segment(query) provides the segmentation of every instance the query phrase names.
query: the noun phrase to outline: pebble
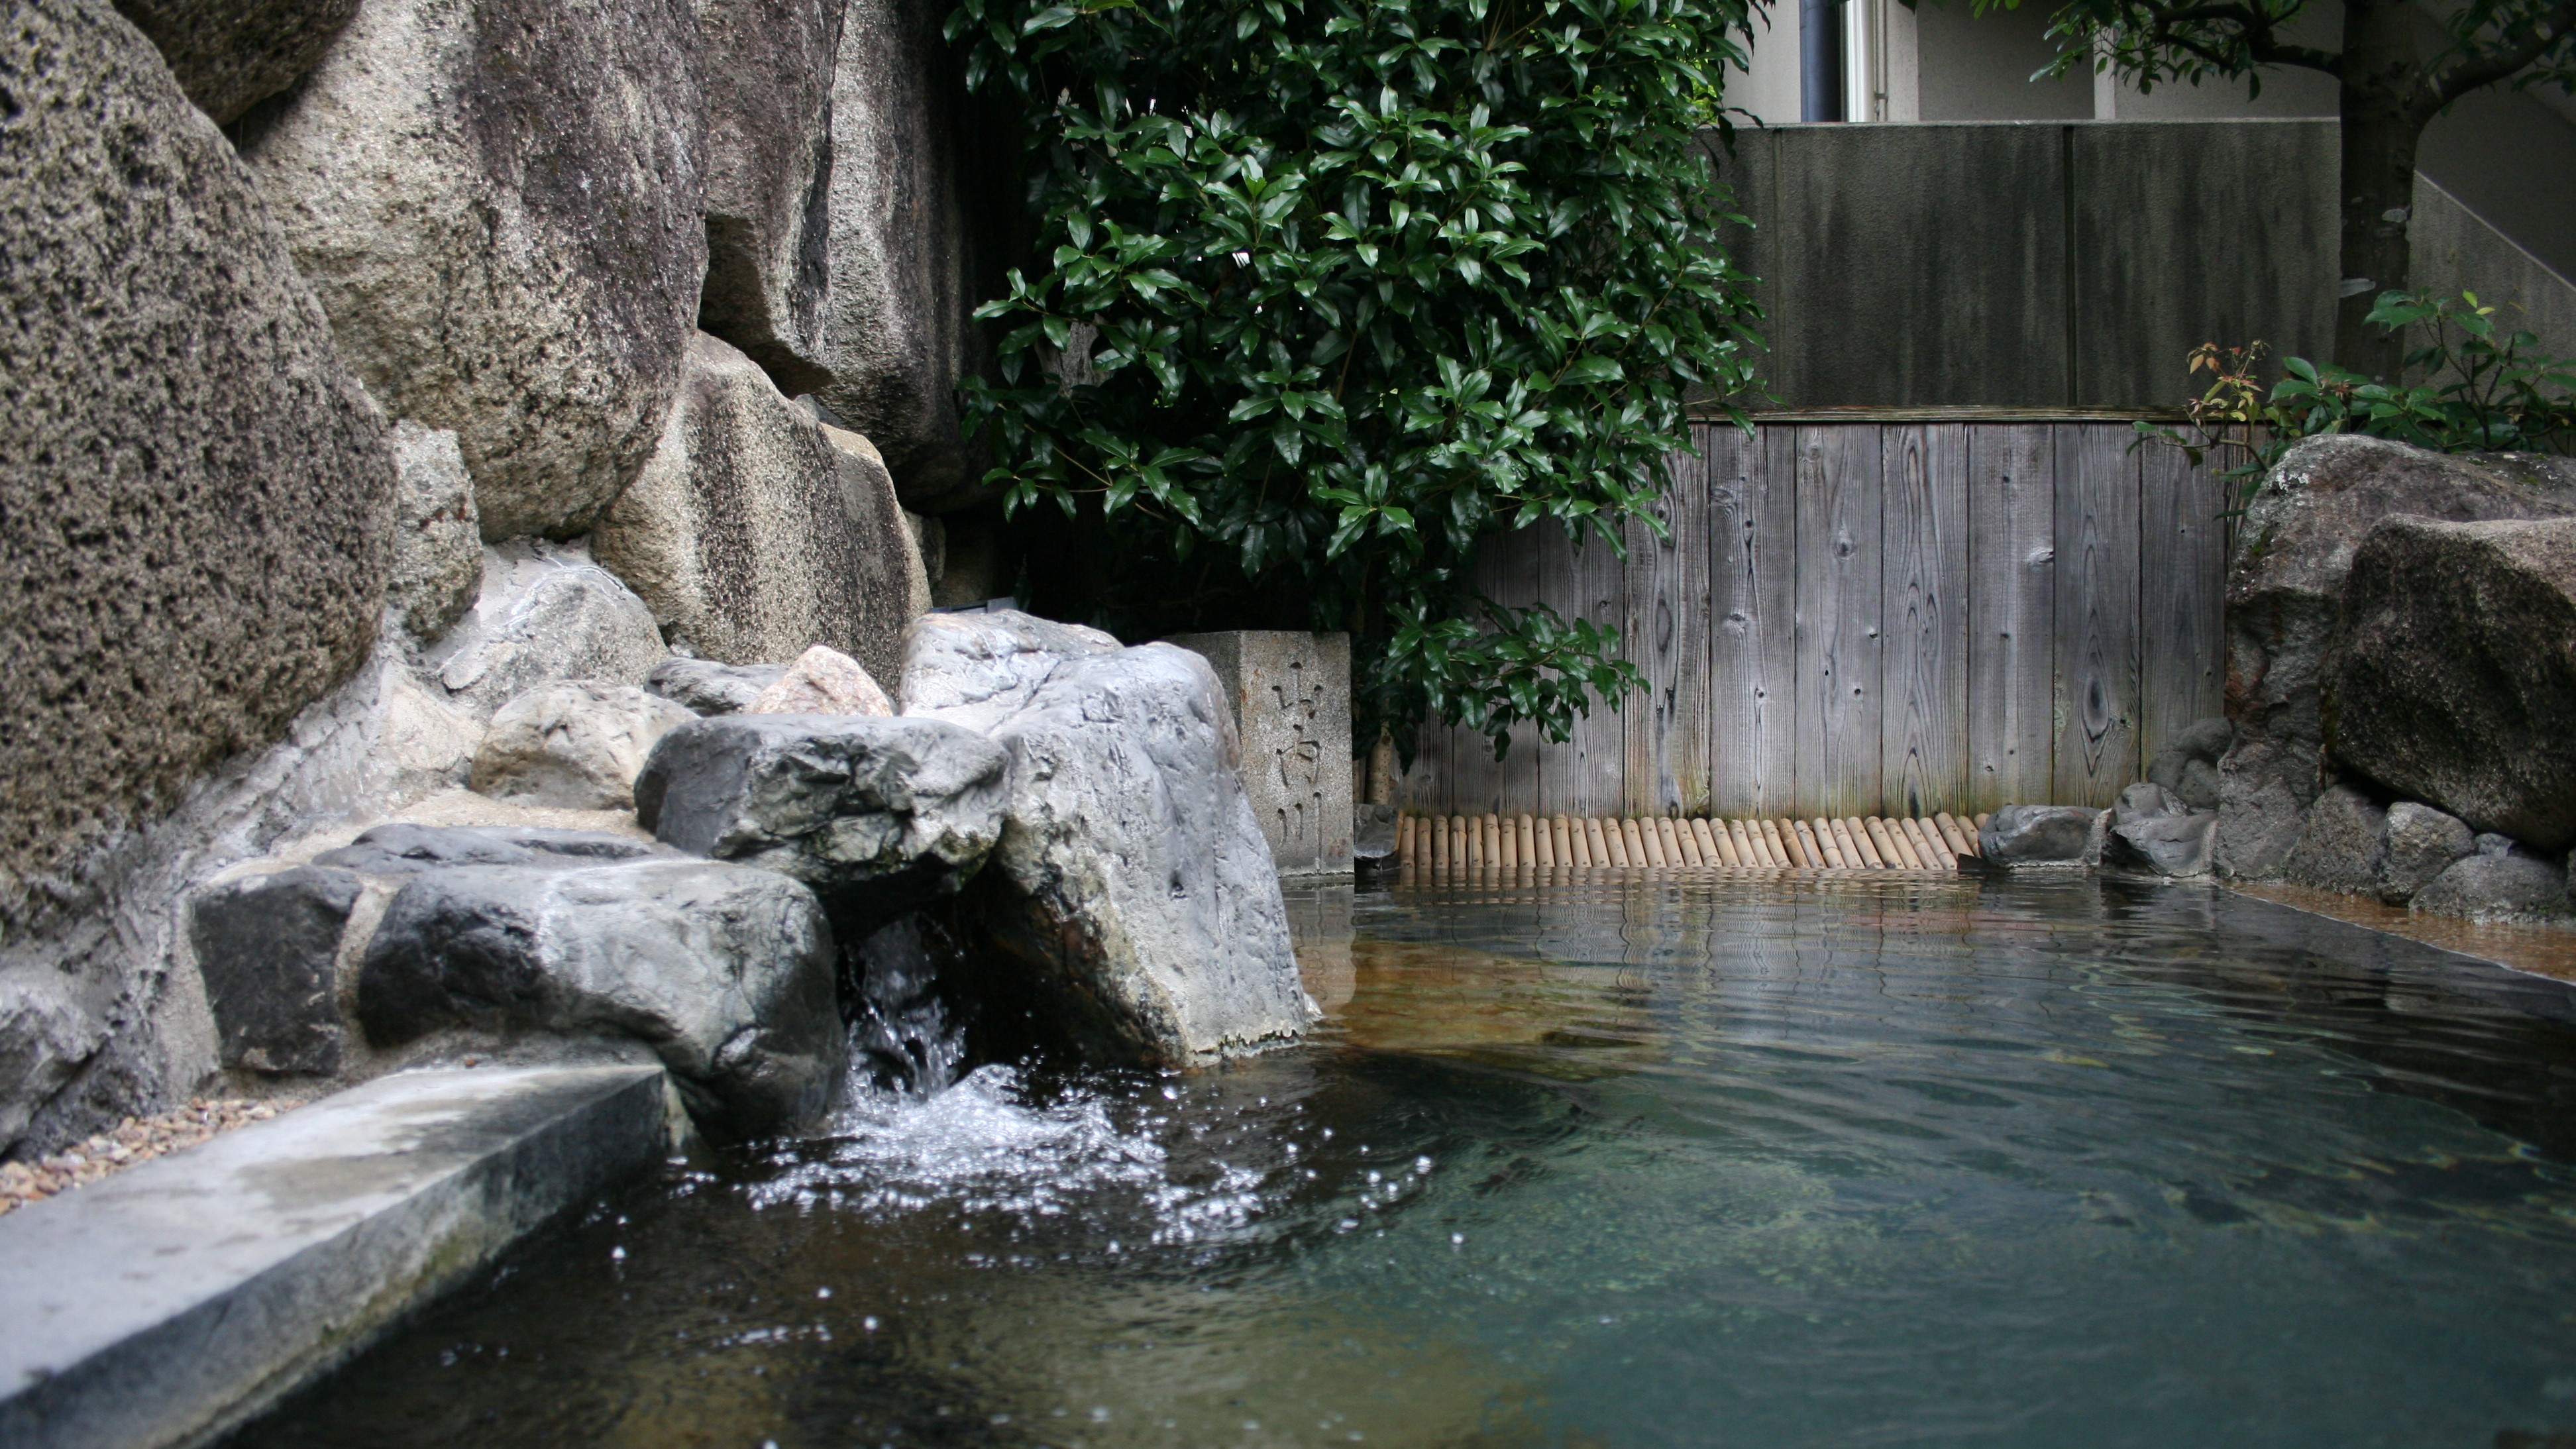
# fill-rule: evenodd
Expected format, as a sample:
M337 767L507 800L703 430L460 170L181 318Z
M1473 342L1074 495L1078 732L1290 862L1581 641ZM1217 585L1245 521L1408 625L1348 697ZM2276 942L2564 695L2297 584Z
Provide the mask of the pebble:
M196 1099L184 1107L147 1117L127 1117L114 1129L37 1160L0 1162L0 1217L26 1204L99 1180L121 1169L194 1145L226 1131L277 1115L277 1106L241 1099Z

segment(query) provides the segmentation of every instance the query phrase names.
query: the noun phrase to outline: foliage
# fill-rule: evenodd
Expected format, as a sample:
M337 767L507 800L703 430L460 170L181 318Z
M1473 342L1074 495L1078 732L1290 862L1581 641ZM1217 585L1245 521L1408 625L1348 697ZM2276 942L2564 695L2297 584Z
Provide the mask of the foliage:
M2394 382L2375 382L2350 371L2293 357L2283 359L2283 378L2266 394L2257 375L2267 344L2227 348L2205 343L2190 356L2191 371L2212 375L2208 388L2188 405L2194 437L2168 426L2140 422L2140 436L2182 445L2197 465L2212 448L2241 452L2248 461L2227 473L2248 498L2284 451L2303 437L2346 432L2389 438L2439 452L2506 451L2576 452L2576 361L2537 353L2540 338L2529 330L2500 331L2494 307L2482 305L2474 292L2450 298L2392 290L2377 298L2370 322L2417 343L2404 352L2404 372Z
M1478 538L1499 530L1552 525L1619 545L1623 518L1645 517L1686 437L1685 394L1724 400L1749 387L1756 340L1747 281L1713 240L1730 215L1705 140L1724 61L1741 61L1746 0L961 0L948 33L967 44L970 87L1005 90L1023 109L1036 248L981 316L1004 323L995 378L969 380L961 398L1014 514L1053 501L1086 546L1108 551L1092 617L1141 637L1189 628L1308 627L1352 632L1363 735L1432 714L1494 735L1526 720L1560 741L1591 702L1641 686L1612 629L1478 597L1467 578Z

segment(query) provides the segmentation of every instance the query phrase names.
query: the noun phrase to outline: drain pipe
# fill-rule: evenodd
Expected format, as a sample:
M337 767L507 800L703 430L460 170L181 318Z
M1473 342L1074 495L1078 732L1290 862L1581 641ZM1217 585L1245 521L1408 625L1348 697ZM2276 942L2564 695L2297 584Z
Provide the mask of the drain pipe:
M1801 120L1808 122L1836 122L1845 120L1842 75L1842 27L1839 0L1800 0Z

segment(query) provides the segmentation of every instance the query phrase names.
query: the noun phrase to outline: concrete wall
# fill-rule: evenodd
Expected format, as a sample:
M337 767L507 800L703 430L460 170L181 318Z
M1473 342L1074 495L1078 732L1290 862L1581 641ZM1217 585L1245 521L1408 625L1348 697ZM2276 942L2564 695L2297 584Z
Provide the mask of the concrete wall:
M2329 356L2332 347L2337 127L2330 120L1782 126L1742 132L1723 172L1755 226L1732 237L1766 307L1770 389L1785 408L1848 406L2131 409L2173 405L2193 390L2185 359L2199 343L2264 340L2280 355ZM2550 346L2576 349L2576 290L2434 185L2418 198L2419 282L2523 305Z

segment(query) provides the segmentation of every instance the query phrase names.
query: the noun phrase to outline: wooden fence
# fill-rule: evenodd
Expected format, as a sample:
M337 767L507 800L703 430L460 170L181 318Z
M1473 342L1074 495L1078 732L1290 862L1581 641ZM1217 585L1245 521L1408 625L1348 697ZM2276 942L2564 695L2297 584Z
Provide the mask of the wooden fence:
M1917 416L1765 420L1751 437L1724 423L1693 427L1701 457L1682 460L1665 508L1666 538L1632 524L1626 556L1543 527L1492 541L1478 582L1499 603L1549 602L1562 614L1615 623L1652 692L1584 720L1569 743L1546 744L1524 727L1500 763L1479 733L1428 726L1407 783L1407 806L1441 813L1811 815L1973 813L2016 802L2109 804L2172 735L2221 709L2226 501L2215 458L2199 468L2171 446L2136 447L2129 421L1950 421Z

